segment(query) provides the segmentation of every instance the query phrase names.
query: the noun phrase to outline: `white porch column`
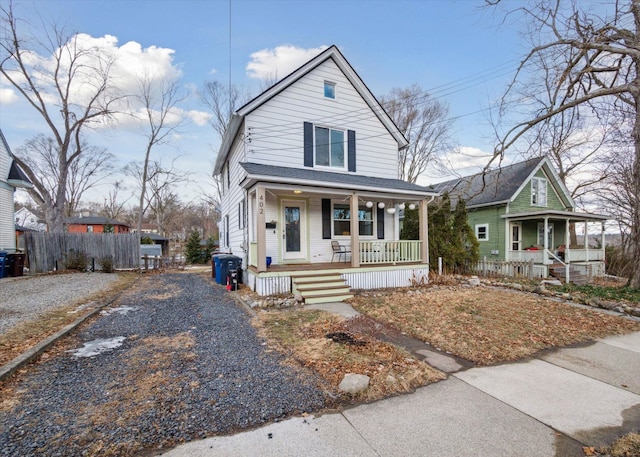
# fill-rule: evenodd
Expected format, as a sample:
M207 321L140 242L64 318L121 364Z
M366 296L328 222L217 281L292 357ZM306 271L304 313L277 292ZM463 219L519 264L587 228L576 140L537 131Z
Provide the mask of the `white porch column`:
M256 192L256 209L257 213L256 222L256 232L257 254L257 261L256 263L258 272L263 272L267 271L266 260L266 231L265 227L266 221L266 197L265 188L262 186L258 186Z
M351 266L355 268L360 267L359 244L359 222L358 215L359 211L358 196L356 193L352 193L350 201L350 222L351 244Z
M589 221L585 220L585 234L584 238L585 246L585 254L587 263L588 265L589 259L589 251L588 228L588 222Z
M551 263L549 259L549 256L547 252L549 248L548 243L548 217L544 217L543 238L543 263L547 264Z
M570 259L570 223L569 219L566 220L565 233L565 238L564 242L565 246L564 259L565 263L569 263Z
M421 259L423 264L429 264L428 237L428 209L427 200L422 199L419 204L419 238L421 242Z

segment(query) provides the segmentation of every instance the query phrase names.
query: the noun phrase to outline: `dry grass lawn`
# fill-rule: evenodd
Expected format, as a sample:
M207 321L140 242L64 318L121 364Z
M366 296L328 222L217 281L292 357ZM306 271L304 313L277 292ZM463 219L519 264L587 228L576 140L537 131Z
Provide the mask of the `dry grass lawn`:
M254 320L254 324L262 336L278 349L302 365L315 371L335 392L345 374L350 373L364 374L370 377L369 389L355 398L344 395L343 398L364 401L376 400L398 393L409 392L416 388L445 378L444 374L424 363L413 358L408 352L394 345L377 340L367 328L365 320L357 318L347 320L321 311L311 310L261 312ZM335 333L345 334L353 339L353 344L336 342L326 336Z
M568 345L614 334L621 334L640 330L640 323L590 310L575 307L533 294L482 287L468 288L457 286L438 286L421 289L409 295L406 290L380 296L356 296L352 301L354 308L363 313L394 326L405 333L429 343L435 347L449 352L480 365L487 365L523 358L543 349Z

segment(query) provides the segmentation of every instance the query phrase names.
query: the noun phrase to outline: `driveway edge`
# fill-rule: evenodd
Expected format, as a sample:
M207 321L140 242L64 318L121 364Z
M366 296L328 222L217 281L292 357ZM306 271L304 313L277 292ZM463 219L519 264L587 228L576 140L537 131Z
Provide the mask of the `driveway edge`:
M39 356L54 343L71 332L77 327L88 319L92 317L119 298L123 291L119 291L116 295L99 305L94 309L45 339L1 367L0 368L0 382L4 381L10 377L18 370L35 359Z

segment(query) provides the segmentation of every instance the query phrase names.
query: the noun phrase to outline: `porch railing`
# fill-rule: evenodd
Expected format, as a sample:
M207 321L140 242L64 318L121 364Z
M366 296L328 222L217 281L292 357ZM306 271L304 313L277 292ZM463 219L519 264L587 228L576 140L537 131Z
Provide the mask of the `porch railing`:
M508 261L526 262L533 261L533 263L542 264L543 262L543 250L509 250L508 253Z
M565 256L568 262L589 261L602 261L605 259L603 250L599 249L589 249L588 251L585 249L570 249L565 252Z
M406 240L394 241L359 241L359 256L361 264L399 263L418 262L421 260L421 241Z

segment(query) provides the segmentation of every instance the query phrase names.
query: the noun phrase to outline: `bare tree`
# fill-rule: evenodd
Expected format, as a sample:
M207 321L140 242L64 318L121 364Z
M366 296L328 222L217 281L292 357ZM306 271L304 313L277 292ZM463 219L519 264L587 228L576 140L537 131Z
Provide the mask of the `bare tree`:
M137 233L141 235L141 228L145 207L145 199L147 199L147 184L149 180L149 166L152 149L169 141L170 135L176 132L182 121L181 117L176 115L175 111L178 104L186 98L186 94L182 93L177 80L170 80L164 79L154 80L150 75L146 75L139 80L139 99L142 104L147 129L145 135L147 140L144 160L141 171L140 182L139 211L137 221Z
M54 139L40 134L26 142L24 146L16 150L16 155L31 171L38 178L35 186L27 191L41 208L46 201L52 201L54 196L58 194L58 187L61 183L59 160L60 154L58 145ZM83 153L78 155L67 167L68 172L66 181L64 216L69 217L76 213L80 200L86 191L95 187L105 178L112 173L114 156L104 149L90 146L82 140L80 144Z
M125 207L127 202L131 197L126 198L125 200L120 200L119 195L120 191L124 189L122 182L122 180L116 180L106 196L102 205L101 206L101 211L103 215L111 219L119 219L125 211Z
M413 183L430 168L440 167L444 164L442 157L453 148L450 135L451 121L448 120L448 106L432 98L416 84L405 89L395 88L387 95L380 98L381 104L410 143L408 147L400 151L400 160L399 165L400 179Z
M220 139L222 139L229 125L233 112L241 105L249 100L249 95L245 92L235 86L226 87L218 81L207 81L199 92L199 95L202 102L211 112L212 116L209 121L211 125L218 134Z
M616 118L614 122L622 122L631 124L627 153L632 158L629 162L627 189L633 197L629 202L629 236L633 265L629 281L631 287L640 288L640 174L640 79L638 72L640 65L640 2L632 0L612 2L607 4L586 2L563 2L559 0L540 0L530 6L520 7L520 11L528 21L532 48L520 64L503 100L502 112L512 125L501 133L493 157L498 159L537 125L579 106L591 110L602 120L623 112L624 118ZM539 73L526 80L530 68L538 69L543 61L546 68L555 69L555 77L545 81L550 85L549 96L542 104L534 95L541 90L535 79ZM523 120L512 120L516 110L508 110L509 97L516 94L521 101L521 93L529 93L531 97L517 105L520 111L529 102L530 116Z
M145 197L141 209L138 209L138 214L145 214L149 211L151 211L159 233L164 234L167 226L171 218L181 205L175 191L176 185L187 181L186 175L178 171L175 167L175 158L169 167L164 167L160 161L151 161L147 164L146 177L144 177L144 165L140 163L132 163L125 167L126 173L135 178L141 189L144 181L145 187Z
M220 140L222 140L231 120L233 112L240 106L247 102L250 98L249 94L241 90L235 86L226 87L217 81L207 81L199 94L200 98L203 104L211 111L212 115L209 122L218 135ZM202 196L202 200L209 205L216 209L220 208L221 188L220 177L212 175L212 187L211 192L203 192ZM273 74L265 84L275 84L277 75Z
M63 230L63 219L67 201L67 182L71 166L83 153L82 132L94 123L103 121L112 114L112 106L119 98L110 83L109 75L113 62L113 57L102 52L97 48L84 42L78 34L68 34L56 25L43 26L45 39L39 42L36 36L22 35L18 18L14 15L13 6L10 2L8 7L0 7L0 73L42 118L45 122L55 143L57 178L58 182L54 193L46 193L47 186L25 161L16 157L17 162L25 172L39 193L37 202L43 211L50 231L59 232Z

